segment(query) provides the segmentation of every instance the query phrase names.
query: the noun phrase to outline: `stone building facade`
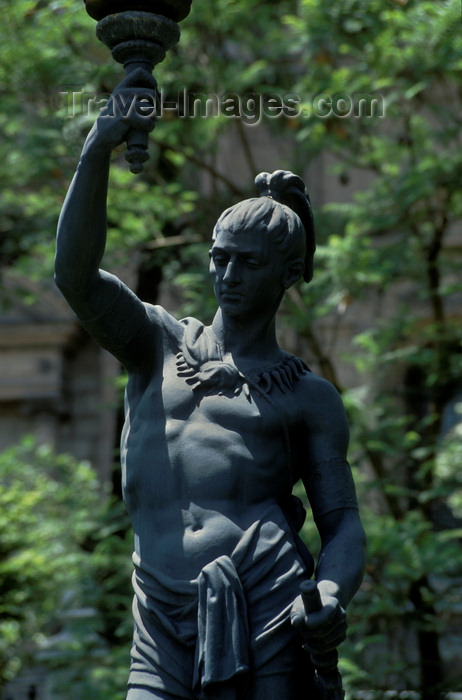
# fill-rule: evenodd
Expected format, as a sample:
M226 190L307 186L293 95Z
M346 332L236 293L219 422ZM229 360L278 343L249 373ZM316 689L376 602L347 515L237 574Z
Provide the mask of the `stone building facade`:
M51 282L39 283L26 280L4 271L2 278L2 294L5 304L0 314L0 451L19 442L25 435L33 435L41 443L50 443L56 451L72 454L75 458L90 461L98 470L103 481L110 477L114 450L117 401L114 379L120 371L118 364L109 354L99 348L81 328L67 304ZM33 299L28 304L23 298Z

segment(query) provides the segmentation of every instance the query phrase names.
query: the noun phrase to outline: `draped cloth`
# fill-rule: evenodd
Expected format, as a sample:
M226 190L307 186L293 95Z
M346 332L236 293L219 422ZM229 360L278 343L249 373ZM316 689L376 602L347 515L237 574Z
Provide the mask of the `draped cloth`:
M289 496L292 484L290 454L285 423L279 415L287 447L287 494L281 494L281 504L262 503L258 519L243 532L235 547L204 566L194 580L175 579L134 553L135 570L133 580L135 594L133 610L135 625L129 686L154 689L179 698L197 697L203 700L216 700L217 685L238 677L244 680L249 673L254 677L292 673L307 662L298 634L290 624L290 611L303 579L311 577L314 567L313 560L296 533L303 521L303 516L295 518L292 500ZM278 412L278 402L270 394L291 391L299 378L309 370L300 360L284 353L280 362L255 373L242 374L233 363L225 361L222 349L213 331L194 319L183 319L181 339L175 336L177 373L195 390L235 396L242 391L249 401L265 400Z
M221 556L203 569L198 579L198 630L194 684L196 693L200 687L204 688L211 683L224 681L249 670L249 631L247 605L243 588L234 564L228 556Z
M135 569L134 580L135 594L134 607L135 629L129 685L140 686L166 691L179 697L190 698L192 689L197 697L212 700L208 692L210 686L250 672L262 676L277 673L287 673L294 669L298 658L296 650L301 647L297 632L290 625L290 609L299 591L300 582L313 574L303 563L287 522L279 506L275 504L268 506L261 519L244 532L234 551L207 564L194 581L177 581L155 572L150 572L149 581Z

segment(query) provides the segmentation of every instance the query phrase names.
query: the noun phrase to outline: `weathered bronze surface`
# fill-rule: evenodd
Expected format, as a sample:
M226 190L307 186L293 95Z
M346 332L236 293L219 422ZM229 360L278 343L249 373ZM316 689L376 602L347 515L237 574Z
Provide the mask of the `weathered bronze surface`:
M133 95L155 97L156 87L149 70L130 69L88 136L59 220L56 261L56 282L87 331L128 369L121 451L123 495L134 528L134 638L127 700L179 699L224 700L336 700L344 695L336 666L336 647L346 638L346 607L361 583L364 570L364 534L358 514L354 483L347 460L348 427L341 399L332 384L311 372L302 360L280 349L274 320L285 291L304 277L308 282L313 274L314 232L311 208L302 180L291 172L260 173L254 182L260 195L236 204L221 214L213 231L209 269L218 307L210 326L192 317L178 321L162 307L144 303L113 275L100 268L106 241L106 205L111 153L135 131L150 132L156 115L145 116L134 110L125 116L111 107ZM291 491L302 482L322 544L317 564L298 535L306 516L301 502Z
M160 14L177 22L181 21L189 14L192 0L84 0L87 12L91 17L99 21L108 15L128 11L140 11L157 14Z
M186 17L190 10L191 0L167 0L163 1L133 0L84 0L88 14L99 21L96 30L97 38L111 50L113 58L124 66L126 74L139 68L152 72L155 66L164 60L167 50L176 44L180 37L180 29L177 22ZM148 133L140 130L132 130L128 137L126 158L133 173L140 173L149 157L148 148ZM152 107L155 108L155 97Z

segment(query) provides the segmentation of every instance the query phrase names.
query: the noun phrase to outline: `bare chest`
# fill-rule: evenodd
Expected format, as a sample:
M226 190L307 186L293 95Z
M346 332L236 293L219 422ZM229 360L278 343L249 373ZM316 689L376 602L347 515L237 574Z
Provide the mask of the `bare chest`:
M253 385L246 386L243 378L221 385L216 382L198 382L194 376L184 375L179 371L173 355L165 361L161 376L153 376L131 416L127 456L127 491L136 491L140 499L161 505L173 501L184 503L193 502L207 508L224 508L223 504L231 502L246 506L269 499L278 500L290 487L294 449L294 434L299 431L293 391L280 392L277 386L270 398Z

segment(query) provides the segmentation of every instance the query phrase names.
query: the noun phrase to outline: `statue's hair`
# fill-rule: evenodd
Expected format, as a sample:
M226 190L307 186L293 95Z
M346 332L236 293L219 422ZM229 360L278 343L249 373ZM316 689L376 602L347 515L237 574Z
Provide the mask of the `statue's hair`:
M218 220L214 230L214 239L219 232L225 230L237 232L261 227L268 235L269 239L287 259L303 258L305 262L304 278L308 283L313 277L313 258L315 249L314 226L310 202L303 182L299 177L288 171L279 170L272 173L260 173L255 180L255 184L260 193L258 198L244 200L224 211Z

